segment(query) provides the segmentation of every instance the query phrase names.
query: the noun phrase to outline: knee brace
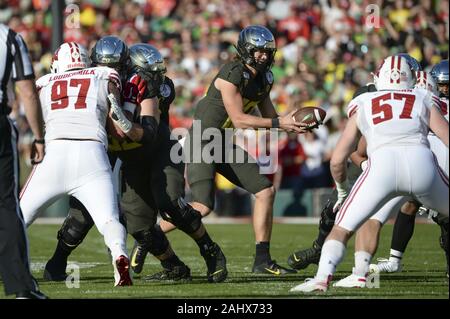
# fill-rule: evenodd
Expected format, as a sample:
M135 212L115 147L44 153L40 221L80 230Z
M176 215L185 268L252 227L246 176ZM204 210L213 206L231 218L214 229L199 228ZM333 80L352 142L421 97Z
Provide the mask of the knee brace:
M69 215L65 220L61 228L57 234L57 239L62 241L66 246L72 250L76 248L83 240L87 234L94 224L92 219L85 219L81 221Z
M184 232L188 234L193 233L199 229L201 225L201 213L196 210L190 205L182 198L178 198L177 200L172 201L173 206L174 208L172 212L165 212L161 213L162 218L174 224L178 228Z
M152 254L152 255L157 256L164 254L169 246L168 240L165 234L157 224L154 227L148 230L142 231L132 234L132 235L139 244L141 246L146 250Z

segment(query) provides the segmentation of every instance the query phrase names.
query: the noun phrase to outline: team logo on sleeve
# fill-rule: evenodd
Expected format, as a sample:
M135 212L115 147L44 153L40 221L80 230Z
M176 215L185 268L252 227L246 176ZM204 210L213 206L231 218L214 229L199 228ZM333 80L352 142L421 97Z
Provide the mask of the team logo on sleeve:
M266 78L269 84L272 84L273 82L274 81L272 72L266 72Z
M169 85L165 84L162 84L160 87L160 95L165 98L169 97L171 93L171 89Z

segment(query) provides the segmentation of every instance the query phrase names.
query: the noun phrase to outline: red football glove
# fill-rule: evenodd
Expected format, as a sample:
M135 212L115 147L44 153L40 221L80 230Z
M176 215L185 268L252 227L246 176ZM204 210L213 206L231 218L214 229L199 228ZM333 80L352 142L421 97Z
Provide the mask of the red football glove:
M123 93L125 103L126 102L130 102L136 104L137 104L141 103L145 95L145 93L147 86L147 82L138 75L134 75L125 85Z

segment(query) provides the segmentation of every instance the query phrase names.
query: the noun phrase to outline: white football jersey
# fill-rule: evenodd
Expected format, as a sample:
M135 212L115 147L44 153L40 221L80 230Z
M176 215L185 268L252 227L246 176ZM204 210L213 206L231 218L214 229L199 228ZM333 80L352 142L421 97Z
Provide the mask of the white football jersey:
M360 95L351 101L347 109L348 118L356 112L358 128L365 137L367 141L367 152L369 156L375 150L383 146L406 145L413 145L422 144L429 147L429 143L427 137L429 130L429 120L431 107L440 107L434 100L434 95L428 91L420 88L416 88L411 90L401 90L396 91L386 90L375 92L371 92Z
M113 69L106 67L96 67L53 74L48 74L38 79L36 85L39 90L39 94L42 107L45 124L45 138L47 142L56 139L88 139L97 140L103 143L107 148L107 134L105 128L105 124L109 109L107 101L108 89L108 83L111 79L121 90L119 74Z

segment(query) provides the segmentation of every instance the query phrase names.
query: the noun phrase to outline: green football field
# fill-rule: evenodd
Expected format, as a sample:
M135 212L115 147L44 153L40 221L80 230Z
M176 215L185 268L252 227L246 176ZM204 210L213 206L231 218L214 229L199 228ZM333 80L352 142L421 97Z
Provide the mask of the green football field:
M229 276L225 283L211 284L205 280L206 267L194 242L181 232L175 231L168 235L174 249L182 260L191 268L193 279L191 283L164 282L156 283L144 282L140 276L135 276L133 287L113 287L113 271L102 239L96 230L92 230L84 242L70 257L69 264L73 263L79 266L80 276L79 288L68 288L65 283L46 282L42 280L43 269L46 262L54 250L58 225L32 225L29 230L30 253L33 273L40 283L41 289L52 298L246 298L403 298L438 299L449 298L449 288L445 273L446 267L444 254L438 244L439 228L433 224L418 224L404 259L404 270L400 273L381 275L379 288L365 289L342 289L332 288L325 294L302 295L289 293L289 289L314 275L318 266L314 265L296 274L282 277L273 277L262 275L252 275L251 268L254 256L254 240L252 228L250 224L222 225L211 224L207 226L211 235L221 246L227 257ZM272 257L282 265L286 265L287 256L296 249L310 245L316 234L318 226L313 225L274 224L271 248ZM378 257L386 257L389 251L392 229L391 224L384 227L378 252L374 259ZM350 273L353 262L353 240L351 240L345 260L338 269L335 279L339 279ZM153 256L148 256L142 275L150 274L160 270L159 262ZM2 285L0 282L0 298L5 298ZM132 248L132 242L129 237L128 248Z

